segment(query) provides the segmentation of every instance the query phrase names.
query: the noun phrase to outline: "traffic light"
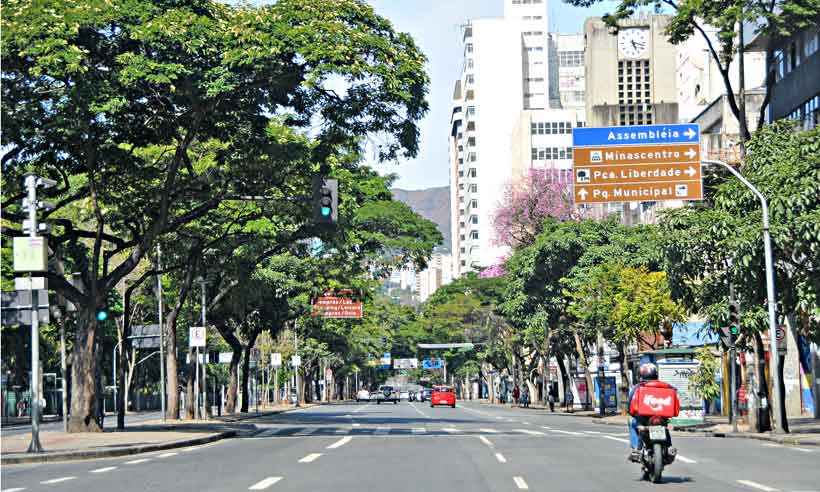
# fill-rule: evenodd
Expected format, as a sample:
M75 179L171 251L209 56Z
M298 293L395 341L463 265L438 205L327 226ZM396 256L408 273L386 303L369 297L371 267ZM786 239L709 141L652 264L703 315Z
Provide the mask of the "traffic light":
M739 333L740 328L740 324L739 307L737 301L731 301L729 304L729 332L736 337Z
M108 314L106 308L102 308L97 311L96 316L96 317L98 321L104 321L108 318Z
M313 178L314 218L317 223L324 224L336 224L338 216L338 180L319 176Z

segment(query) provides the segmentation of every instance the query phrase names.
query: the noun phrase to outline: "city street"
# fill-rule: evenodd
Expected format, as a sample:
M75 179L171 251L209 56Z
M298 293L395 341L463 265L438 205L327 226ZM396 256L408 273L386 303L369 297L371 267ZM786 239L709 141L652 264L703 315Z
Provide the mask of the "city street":
M331 404L258 419L254 423L262 430L253 437L231 439L197 447L111 459L52 464L5 466L2 471L2 491L119 491L128 492L189 490L208 491L264 490L333 491L376 490L394 491L441 490L483 491L524 490L573 491L666 490L724 491L728 490L797 491L820 490L820 448L780 446L756 440L708 438L676 435L672 438L679 451L678 460L665 470L663 483L658 485L640 481L639 467L626 461L628 443L627 429L596 423L590 419L548 414L541 410L514 409L460 402L457 408L430 408L427 404L402 402L398 404Z

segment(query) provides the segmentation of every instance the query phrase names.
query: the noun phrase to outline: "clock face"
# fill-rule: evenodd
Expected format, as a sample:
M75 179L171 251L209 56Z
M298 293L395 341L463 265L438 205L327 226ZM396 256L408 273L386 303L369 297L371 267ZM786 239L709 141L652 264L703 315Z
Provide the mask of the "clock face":
M642 57L646 54L648 47L649 30L646 28L625 28L618 31L618 44L619 54L624 58L638 58Z

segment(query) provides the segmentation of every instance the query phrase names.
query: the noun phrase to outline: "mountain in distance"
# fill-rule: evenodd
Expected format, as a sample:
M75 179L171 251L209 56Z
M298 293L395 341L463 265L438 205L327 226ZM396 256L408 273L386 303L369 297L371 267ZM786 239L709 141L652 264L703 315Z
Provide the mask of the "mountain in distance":
M450 233L451 229L450 210L450 186L442 186L416 190L405 190L395 188L391 190L395 199L400 201L406 204L417 213L423 217L435 223L438 227L443 237L442 245L447 251L451 251L451 242Z

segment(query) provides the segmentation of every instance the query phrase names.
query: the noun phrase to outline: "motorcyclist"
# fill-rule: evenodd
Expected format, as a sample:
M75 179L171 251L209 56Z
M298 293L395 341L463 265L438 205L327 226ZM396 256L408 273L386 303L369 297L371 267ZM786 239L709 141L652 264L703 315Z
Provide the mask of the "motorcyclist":
M643 425L647 425L649 417L633 415L629 422L629 430L631 450L628 459L630 461L639 463L641 459L641 452L642 442L639 435L638 426ZM628 401L628 408L632 408L632 400L638 388L643 385L649 382L658 380L658 371L657 366L653 363L645 363L640 365L639 372L640 382L630 389ZM670 454L675 455L676 449L669 447Z

